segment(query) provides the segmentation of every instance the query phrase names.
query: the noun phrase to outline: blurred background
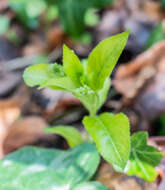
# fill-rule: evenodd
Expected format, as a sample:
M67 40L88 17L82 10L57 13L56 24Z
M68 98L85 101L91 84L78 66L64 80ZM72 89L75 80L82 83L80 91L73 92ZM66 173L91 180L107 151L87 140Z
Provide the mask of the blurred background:
M22 78L23 71L27 66L38 63L47 63L56 62L61 63L62 53L62 45L66 44L75 51L81 59L85 59L96 44L105 38L123 31L130 29L131 33L127 45L120 58L112 76L112 86L109 92L108 98L100 112L105 111L110 111L116 113L121 111L126 113L130 119L131 127L131 132L143 130L148 131L150 136L150 143L156 145L160 150L165 150L165 0L0 0L0 156L1 158L5 155L25 145L31 144L40 146L49 147L67 148L67 144L61 137L54 135L47 135L43 133L43 127L61 124L68 125L73 125L81 130L86 135L81 123L82 117L87 114L81 103L70 94L59 91L53 91L49 89L44 89L39 91L35 88L30 88L25 85ZM165 190L164 172L165 168L164 160L158 168L160 175L158 180L154 184L150 184L139 179L134 180L130 177L116 173L106 165L100 168L99 180L111 188L116 190L135 189L133 190L145 189L150 190L154 189Z

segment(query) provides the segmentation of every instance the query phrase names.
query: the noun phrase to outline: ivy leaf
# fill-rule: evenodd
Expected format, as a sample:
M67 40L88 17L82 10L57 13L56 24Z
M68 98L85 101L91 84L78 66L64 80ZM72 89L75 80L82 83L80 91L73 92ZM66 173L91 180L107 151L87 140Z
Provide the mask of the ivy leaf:
M147 145L147 141L148 135L146 132L136 132L138 133L134 133L131 138L131 151L129 163L128 162L127 174L132 175L136 175L150 182L153 182L155 179L157 175L157 173L154 168L156 166L159 164L162 158L162 153L158 151L155 147Z
M83 71L83 66L80 61L76 54L65 45L63 47L63 64L65 72L78 87L82 86L81 85L81 78L83 75L84 69Z
M87 74L89 85L92 89L97 90L103 88L104 83L107 77L109 77L117 62L125 46L129 35L129 31L127 31L122 33L121 33L106 39L100 42L91 53L89 56L88 61Z
M79 145L74 148L67 151L60 150L56 149L47 149L32 147L28 147L22 148L16 152L13 153L6 156L4 160L0 161L0 182L1 190L10 190L8 189L17 190L29 189L32 190L54 190L52 189L61 190L69 190L75 187L76 185L85 181L92 177L96 170L98 166L99 162L99 155L94 145L90 143L86 143Z
M126 165L129 158L130 150L130 132L129 121L127 117L122 113L120 113L116 115L108 113L104 113L99 116L89 116L84 118L83 123L88 132L91 136L96 144L97 148L104 159L110 163L118 170L123 171Z
M49 134L50 133L54 133L60 135L67 140L68 143L70 147L73 147L78 145L84 142L83 141L81 134L76 128L69 126L55 126L57 127L53 127L44 129L45 132Z
M63 70L63 68L62 66L55 63L56 64L39 64L33 65L25 69L23 76L24 80L27 85L31 87L38 86L41 88L46 87L55 89L66 90L71 90L75 88L74 84L73 83L70 78L68 78Z
M110 190L108 188L98 182L87 182L85 183L85 182L78 185L74 188L72 189L75 190Z

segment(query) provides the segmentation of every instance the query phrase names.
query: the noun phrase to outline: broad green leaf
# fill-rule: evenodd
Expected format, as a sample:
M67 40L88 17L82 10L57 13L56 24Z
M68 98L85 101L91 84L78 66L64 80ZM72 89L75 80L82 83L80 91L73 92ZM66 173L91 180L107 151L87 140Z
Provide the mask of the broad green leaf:
M158 42L164 40L165 39L165 35L164 31L163 26L162 24L158 24L153 30L150 35L146 44L145 49L145 50L149 48Z
M125 46L129 35L129 31L125 31L127 32L124 32L108 38L100 42L91 53L89 56L88 61L87 73L88 81L90 87L95 90L99 90L99 89L103 88L104 83L107 77L109 77L117 62Z
M8 17L0 15L0 35L3 35L6 31L7 33L8 28L9 30L10 21Z
M47 149L32 147L28 147L22 148L16 152L8 155L4 160L0 161L0 184L1 190L37 190L70 190L78 184L87 180L94 174L96 170L99 163L99 156L97 151L94 145L89 143L85 143L67 151L64 151L56 149Z
M147 140L148 136L146 132L136 132L138 133L134 133L131 138L131 151L130 158L127 169L127 174L132 175L136 175L150 182L153 182L155 179L157 175L157 173L154 168L156 166L159 164L162 158L162 153L159 152L155 147L147 145Z
M37 65L33 65L25 69L23 76L24 80L27 85L31 87L38 86L41 88L46 87L55 89L68 90L74 89L75 87L72 81L66 75L63 70L63 67L57 64L35 64Z
M76 128L69 126L55 126L57 127L46 128L44 131L47 133L54 133L60 135L66 139L70 147L73 147L82 143L83 141L81 134Z
M110 163L117 169L121 171L123 171L126 165L129 158L130 150L130 132L129 121L127 117L122 113L120 113L116 115L108 113L104 113L99 116L89 116L84 118L83 123L88 132L91 136L96 144L97 147L100 153L103 157L104 159Z
M81 78L83 75L83 71L84 73L83 67L79 59L76 54L65 45L63 47L63 64L65 72L78 87L81 86Z
M98 182L87 182L85 183L85 182L78 185L74 188L72 189L75 190L110 190L108 188Z

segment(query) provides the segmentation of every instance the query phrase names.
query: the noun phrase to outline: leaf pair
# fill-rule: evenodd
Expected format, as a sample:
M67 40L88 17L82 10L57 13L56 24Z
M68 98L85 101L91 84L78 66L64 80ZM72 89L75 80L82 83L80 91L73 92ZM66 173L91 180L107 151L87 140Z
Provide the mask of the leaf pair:
M84 190L88 188L92 190L106 190L108 189L99 183L93 182L83 183L92 177L96 170L98 166L99 162L99 155L94 145L89 143L85 143L67 151L46 149L33 147L28 147L22 148L16 152L13 153L6 156L4 160L0 161L0 184L1 190L6 190L10 189L15 190L29 189L34 190L54 190L52 189L61 190L76 190L80 189Z

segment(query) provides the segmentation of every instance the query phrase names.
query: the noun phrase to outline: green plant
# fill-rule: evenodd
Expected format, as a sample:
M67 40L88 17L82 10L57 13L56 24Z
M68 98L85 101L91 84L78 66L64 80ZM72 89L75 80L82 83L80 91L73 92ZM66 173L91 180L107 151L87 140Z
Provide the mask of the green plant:
M82 64L74 52L70 50L67 46L63 45L63 66L56 64L43 64L31 66L24 71L24 79L27 85L32 86L38 85L41 88L46 87L58 90L62 90L70 92L81 101L91 115L87 116L83 119L83 123L86 129L96 144L97 148L104 159L113 165L115 169L122 172L126 172L126 165L129 166L128 174L136 174L150 181L154 180L149 177L144 177L145 174L150 172L147 167L139 169L131 164L134 161L137 165L138 161L134 158L135 152L131 152L134 150L134 144L136 140L136 135L133 135L132 140L132 146L130 146L130 130L128 117L122 113L117 114L115 115L111 113L102 113L101 115L97 115L98 110L103 104L105 102L110 85L110 81L109 77L116 63L126 44L129 33L128 31L122 33L106 39L99 43L89 56L88 61ZM157 158L153 166L149 162L149 165L152 169L156 165L161 161L161 153L157 152L157 154L153 153ZM142 133L137 133L138 137L142 139L145 135L145 139L141 142L140 146L146 146L146 142L147 136ZM141 155L138 159L143 161L148 164L147 158L145 161ZM151 153L157 150L151 149ZM66 134L66 131L61 133ZM129 158L130 160L128 165L128 162ZM152 154L150 158L152 159Z
M127 41L130 32L128 31L122 33L106 39L99 43L90 54L87 61L81 62L74 52L70 50L67 46L63 45L63 66L56 63L52 64L38 64L28 67L25 71L23 75L25 82L28 86L39 86L39 89L47 87L53 89L66 91L72 93L75 97L79 99L89 112L89 116L85 116L83 119L83 124L91 137L93 142L89 143L89 146L96 147L99 152L105 160L113 166L117 171L126 173L129 175L136 175L150 182L154 180L157 174L154 168L162 159L162 153L158 152L156 148L147 145L147 132L134 133L130 138L130 129L128 117L122 113L117 114L107 113L103 113L99 115L97 113L100 108L105 102L110 85L110 81L109 77L113 70L119 57L123 50ZM46 129L46 133L55 133L62 136L67 140L70 147L74 147L71 151L76 149L78 147L83 147L82 143L84 140L79 131L71 126L58 126ZM85 189L87 183L78 185L77 189ZM67 158L66 159L58 160L57 163L53 162L54 166L60 163L62 164ZM0 173L0 181L4 179ZM67 190L72 190L72 186L67 188ZM97 188L93 186L93 190L97 190ZM93 166L88 165L89 168ZM67 182L63 182L67 185ZM98 184L94 182L93 184Z
M58 14L60 21L60 22L66 33L70 35L75 38L76 38L80 37L83 33L85 28L85 24L89 25L93 25L97 24L99 19L98 19L97 15L95 15L92 9L93 8L99 9L113 3L113 0L85 0L81 1L75 0L27 0L10 0L10 7L17 13L17 17L27 28L34 29L39 25L39 17L42 13L46 12L46 20L47 20L51 21L52 19L57 17ZM89 18L90 15L90 20Z

